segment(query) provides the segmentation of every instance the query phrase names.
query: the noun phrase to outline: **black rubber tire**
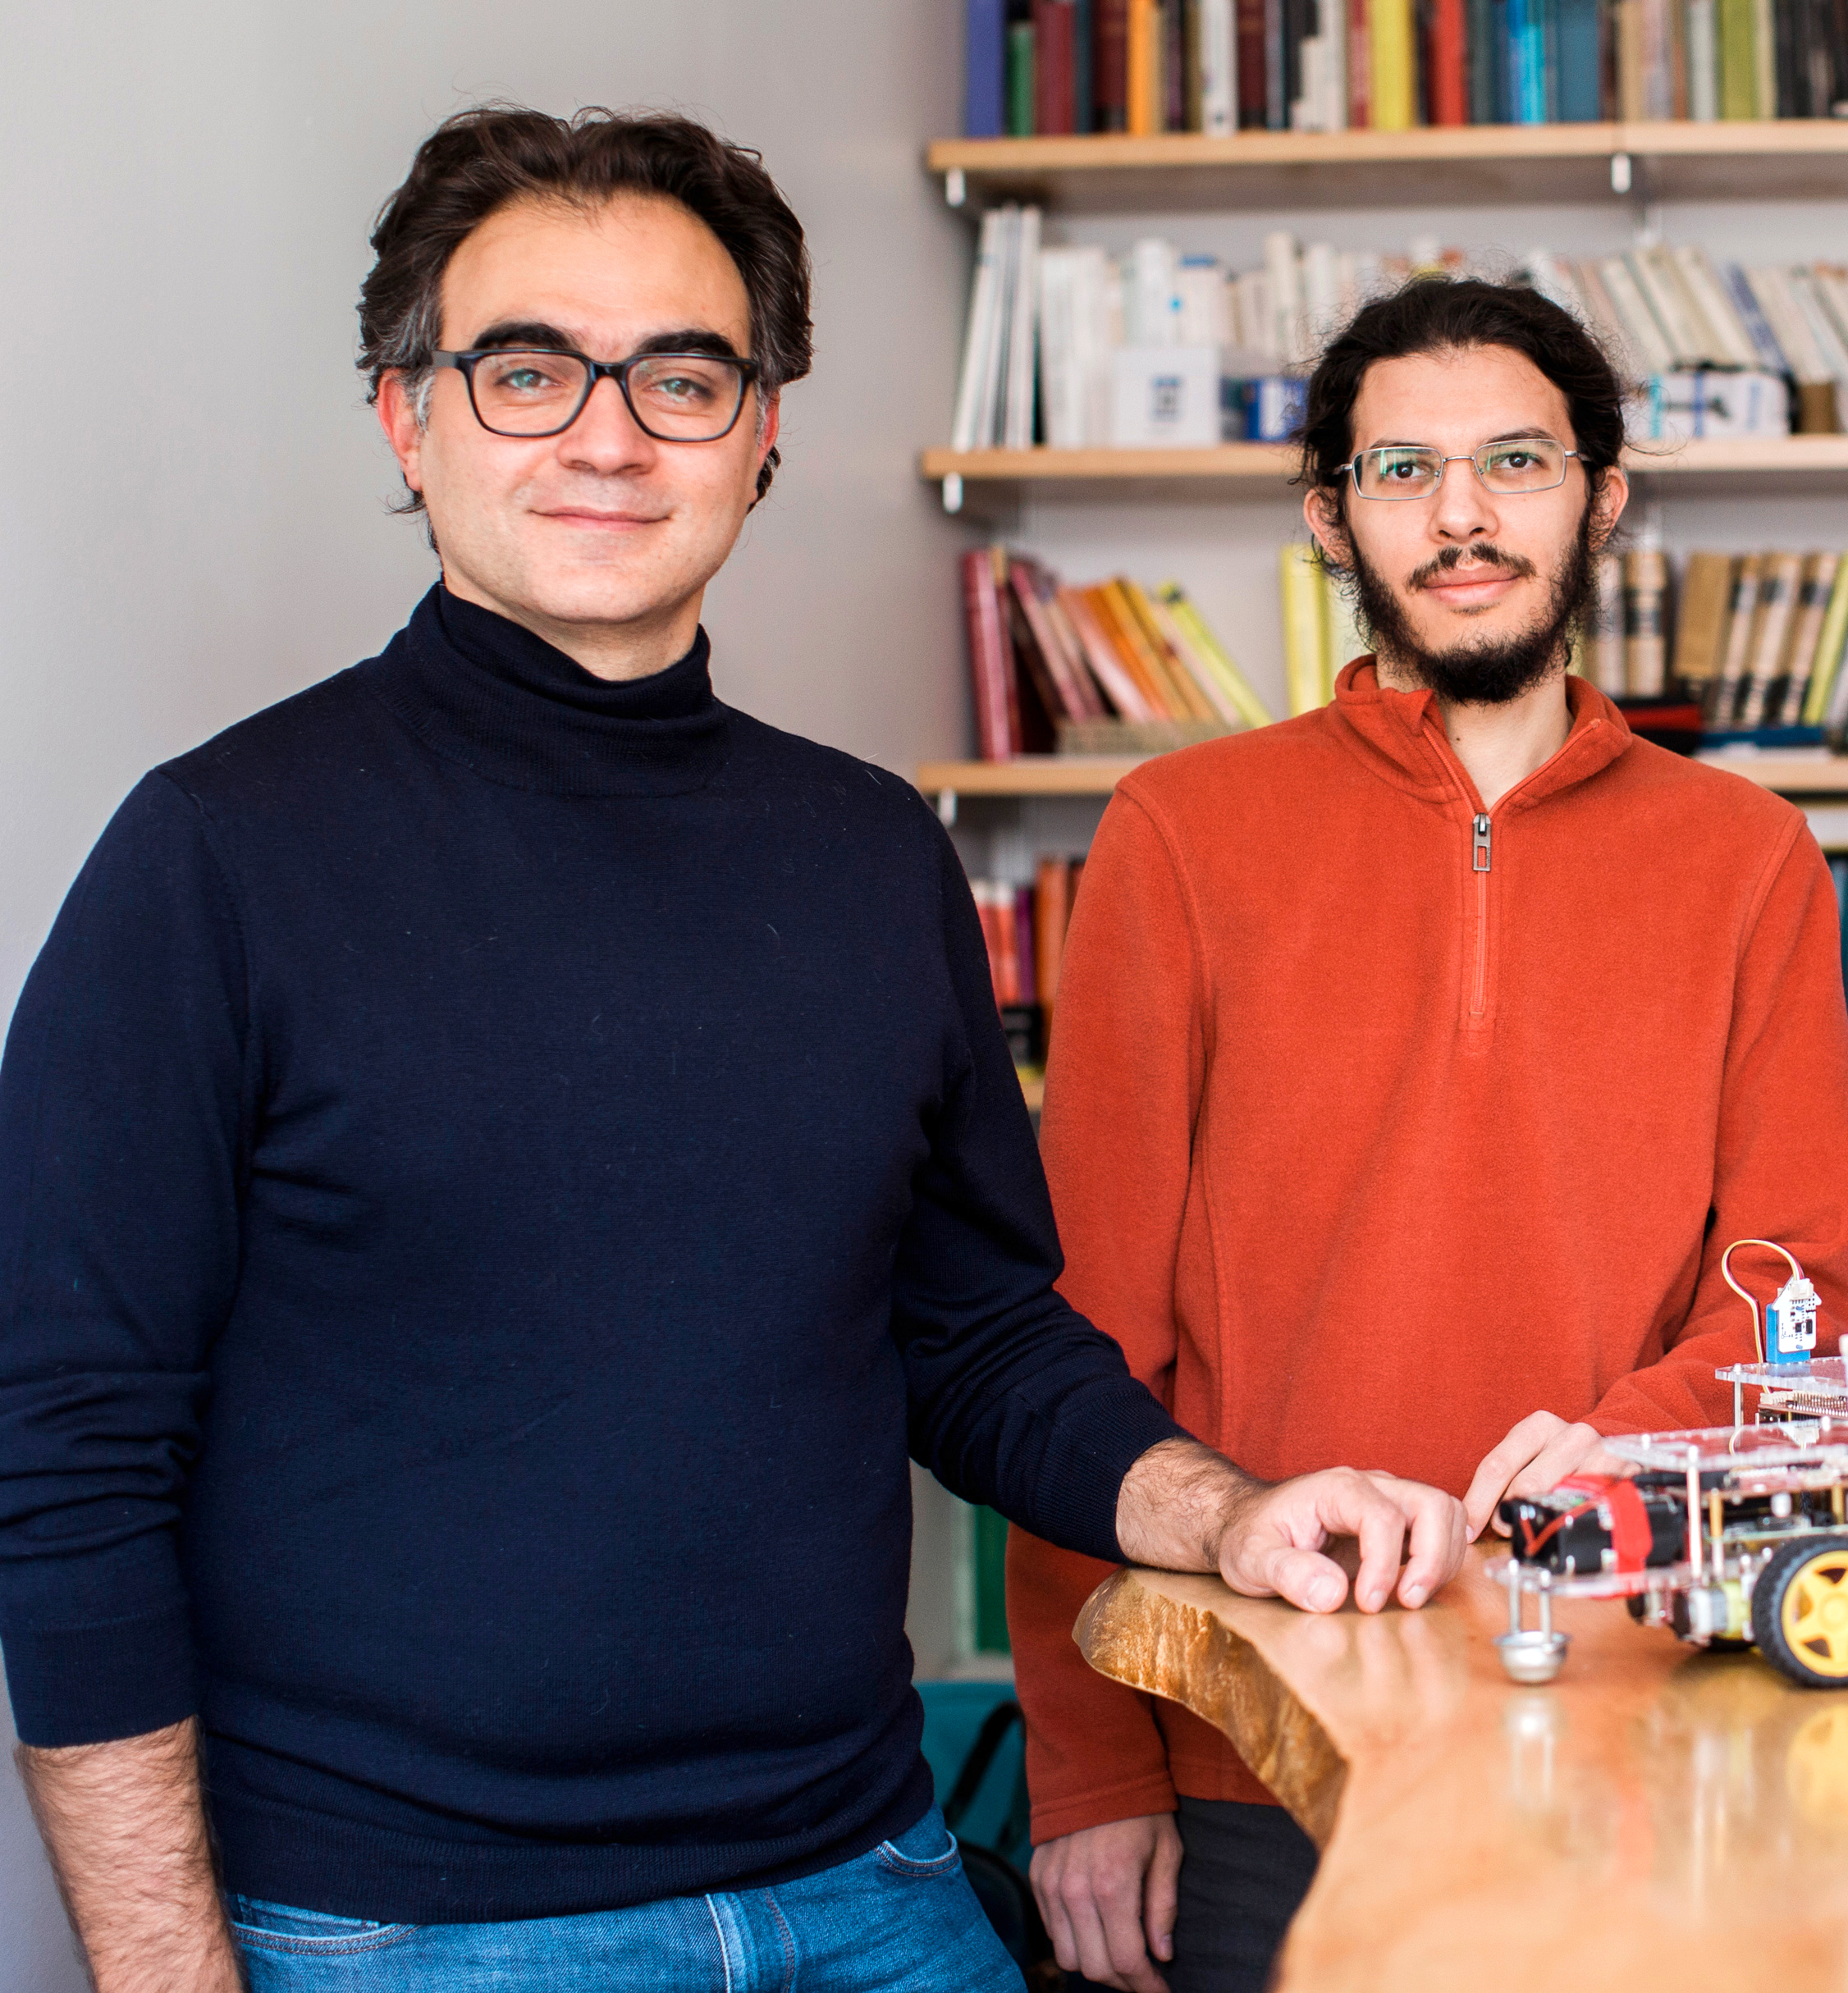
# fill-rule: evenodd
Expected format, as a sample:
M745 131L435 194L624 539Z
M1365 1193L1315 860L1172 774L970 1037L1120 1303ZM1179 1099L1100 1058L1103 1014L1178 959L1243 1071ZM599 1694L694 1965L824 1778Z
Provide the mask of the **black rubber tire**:
M1848 1556L1848 1535L1831 1533L1803 1536L1779 1547L1754 1584L1750 1607L1753 1635L1760 1652L1791 1680L1804 1688L1841 1689L1848 1686L1848 1676L1820 1671L1801 1650L1793 1647L1784 1634L1782 1621L1784 1602L1792 1584L1804 1569L1823 1555Z

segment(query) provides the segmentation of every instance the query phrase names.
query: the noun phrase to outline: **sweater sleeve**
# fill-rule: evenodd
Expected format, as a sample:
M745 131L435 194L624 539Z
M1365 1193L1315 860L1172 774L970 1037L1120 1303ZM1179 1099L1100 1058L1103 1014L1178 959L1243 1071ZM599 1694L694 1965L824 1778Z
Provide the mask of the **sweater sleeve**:
M62 1746L144 1734L194 1712L194 1662L176 1534L189 1470L199 1450L209 1347L232 1303L239 1256L237 1181L247 1012L244 955L232 898L199 809L167 779L149 776L122 805L81 872L21 996L0 1067L0 1639L18 1734L29 1744Z
M907 1371L912 1455L959 1497L991 1506L1011 1520L1092 1557L1116 1561L1115 1510L1122 1479L1143 1451L1180 1432L1158 1401L1131 1376L1120 1351L1054 1290L1062 1263L1041 1164L997 1012L980 921L954 847L935 821L945 955L955 1013L944 1098L931 1129L931 1149L913 1182L913 1210L899 1241L894 1278L894 1325Z
M1715 1367L1754 1358L1748 1310L1722 1279L1720 1259L1734 1240L1759 1236L1786 1245L1815 1282L1823 1305L1818 1354L1834 1354L1837 1337L1848 1328L1848 1008L1845 1009L1841 935L1832 878L1813 837L1801 826L1773 869L1740 954L1716 1136L1713 1204L1690 1305L1659 1360L1621 1379L1597 1406L1589 1422L1607 1434L1697 1427L1730 1417L1727 1388L1714 1381ZM1740 1254L1733 1271L1765 1298L1788 1273L1773 1255Z
M1063 959L1041 1145L1068 1261L1062 1291L1121 1343L1132 1373L1171 1404L1177 1349L1175 1278L1195 1122L1205 1081L1205 1050L1196 950L1182 886L1157 830L1134 798L1120 793L1108 808L1088 858ZM1091 1671L1071 1636L1077 1611L1107 1567L1016 1532L1009 1544L1009 1611L1018 1694L1027 1721L1027 1770L1036 1843L1118 1818L1173 1809L1176 1798L1151 1699Z

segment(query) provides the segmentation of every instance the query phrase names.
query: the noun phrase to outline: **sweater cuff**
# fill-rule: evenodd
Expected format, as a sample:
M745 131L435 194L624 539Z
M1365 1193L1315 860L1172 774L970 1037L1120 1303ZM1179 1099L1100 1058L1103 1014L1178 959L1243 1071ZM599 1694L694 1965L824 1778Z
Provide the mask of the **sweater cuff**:
M1175 1786L1165 1770L1120 1784L1033 1805L1029 1834L1036 1848L1052 1840L1120 1820L1175 1812L1177 1805Z
M1036 1493L1034 1534L1064 1547L1114 1565L1125 1561L1116 1535L1116 1511L1122 1484L1132 1466L1150 1448L1168 1440L1191 1438L1146 1387L1132 1378L1124 1378L1080 1405L1061 1409L1058 1419L1059 1446L1046 1463L1049 1477Z
M58 1748L112 1741L162 1730L198 1713L197 1667L188 1609L183 1605L139 1616L71 1628L42 1629L14 1625L0 1639L16 1730L21 1742L37 1748Z

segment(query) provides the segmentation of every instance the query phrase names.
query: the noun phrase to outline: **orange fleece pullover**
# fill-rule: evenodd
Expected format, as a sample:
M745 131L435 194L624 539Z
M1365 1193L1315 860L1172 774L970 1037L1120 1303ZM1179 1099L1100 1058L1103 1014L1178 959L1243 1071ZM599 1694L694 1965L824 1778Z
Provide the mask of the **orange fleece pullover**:
M1132 1366L1191 1431L1267 1479L1343 1463L1388 1470L1461 1493L1489 1447L1535 1408L1611 1433L1702 1425L1731 1415L1714 1365L1750 1355L1748 1313L1720 1280L1720 1251L1745 1235L1786 1242L1822 1292L1827 1350L1848 1318L1848 1035L1832 882L1800 811L1751 784L1634 739L1617 708L1581 679L1568 679L1572 725L1560 752L1498 801L1479 834L1480 797L1448 743L1432 696L1382 690L1366 658L1343 672L1333 705L1295 720L1154 761L1120 784L1092 846L1063 963L1042 1142L1067 1263L1062 1291L1124 1346ZM1071 1638L1079 1606L1110 1568L1013 1532L1008 1593L1037 1841L1194 1798L1268 1800L1271 1796L1210 1726L1090 1671Z

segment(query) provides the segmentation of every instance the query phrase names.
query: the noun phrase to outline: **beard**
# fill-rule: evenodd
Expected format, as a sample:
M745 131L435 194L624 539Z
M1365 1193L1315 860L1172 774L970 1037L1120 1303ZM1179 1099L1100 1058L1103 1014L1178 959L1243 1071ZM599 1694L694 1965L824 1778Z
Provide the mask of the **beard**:
M1564 661L1570 633L1588 609L1594 588L1592 507L1588 501L1571 542L1551 578L1546 604L1529 628L1509 636L1463 642L1439 651L1425 647L1413 632L1397 590L1365 558L1351 534L1348 538L1349 567L1333 570L1348 588L1361 624L1386 661L1449 704L1500 705L1513 701L1536 686ZM1539 572L1531 560L1488 543L1448 547L1413 573L1407 587L1415 588L1465 565L1481 564L1525 579Z

